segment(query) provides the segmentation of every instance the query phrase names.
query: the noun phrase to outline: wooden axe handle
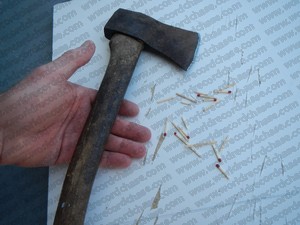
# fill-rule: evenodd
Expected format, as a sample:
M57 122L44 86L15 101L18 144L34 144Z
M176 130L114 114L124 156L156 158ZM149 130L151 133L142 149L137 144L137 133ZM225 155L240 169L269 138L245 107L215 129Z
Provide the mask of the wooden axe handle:
M69 224L76 225L80 225L84 224L85 215L89 199L95 176L99 167L99 163L103 152L105 144L117 115L140 54L143 48L143 43L128 36L120 34L115 34L111 39L110 43L111 55L109 64L97 95L92 109L86 123L67 171L63 186L54 221L54 225L65 225Z

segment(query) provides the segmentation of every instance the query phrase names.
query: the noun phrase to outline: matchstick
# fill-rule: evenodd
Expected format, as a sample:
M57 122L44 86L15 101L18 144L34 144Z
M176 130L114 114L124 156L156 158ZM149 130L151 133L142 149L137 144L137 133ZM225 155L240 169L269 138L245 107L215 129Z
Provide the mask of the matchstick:
M225 171L221 168L219 164L216 164L216 168L224 175L226 179L230 179L229 178Z

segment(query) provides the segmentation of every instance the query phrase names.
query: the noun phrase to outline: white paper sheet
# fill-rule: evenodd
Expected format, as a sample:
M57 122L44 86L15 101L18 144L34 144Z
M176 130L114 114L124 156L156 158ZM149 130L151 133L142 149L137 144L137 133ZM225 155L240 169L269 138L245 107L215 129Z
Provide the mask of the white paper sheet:
M106 22L117 8L124 8L144 13L162 22L200 33L200 42L193 63L187 72L181 70L160 56L147 52L142 53L125 97L140 105L140 115L133 120L152 129L152 139L147 145L148 153L146 159L135 160L130 168L121 170L99 169L90 198L85 224L135 224L141 215L139 224L254 224L299 224L300 218L300 159L298 154L300 147L300 103L299 99L300 89L300 44L299 40L300 24L300 1L293 0L287 1L241 1L218 0L214 1L188 0L183 1L175 0L154 1L148 0L127 1L123 0L105 1L88 0L84 2L74 1L54 6L53 60L65 51L78 46L88 39L94 40L97 48L94 56L89 64L82 68L72 77L70 81L92 88L98 89L109 59L109 41L104 37L103 28ZM228 180L216 167L217 160L211 146L195 147L201 159L174 136L175 130L168 121L167 134L153 162L152 158L160 136L163 131L166 117L187 131L190 144L212 141L216 141L215 148L219 148L224 140L228 138L220 154L222 161L219 165L229 178ZM52 224L66 169L65 166L50 168L48 207L48 224ZM194 92L202 92L217 97L218 103L202 102L202 98L197 96ZM213 90L222 89L233 82L235 86L226 89L232 94L214 94ZM151 210L152 202L160 189L160 200L157 208ZM178 97L176 92L197 100L196 104ZM172 101L158 103L158 101L175 96ZM188 122L188 130L183 126L182 117ZM151 90L155 86L153 101Z

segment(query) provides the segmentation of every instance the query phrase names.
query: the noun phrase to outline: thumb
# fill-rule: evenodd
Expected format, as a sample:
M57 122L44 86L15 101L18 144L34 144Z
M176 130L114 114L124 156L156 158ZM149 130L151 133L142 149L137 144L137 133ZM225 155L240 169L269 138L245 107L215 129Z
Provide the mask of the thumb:
M49 64L49 67L51 67L55 68L56 73L55 71L56 76L62 76L66 79L67 79L72 76L73 73L79 68L89 62L95 51L95 45L92 41L88 40L83 43L80 47L70 50L66 52L61 56Z

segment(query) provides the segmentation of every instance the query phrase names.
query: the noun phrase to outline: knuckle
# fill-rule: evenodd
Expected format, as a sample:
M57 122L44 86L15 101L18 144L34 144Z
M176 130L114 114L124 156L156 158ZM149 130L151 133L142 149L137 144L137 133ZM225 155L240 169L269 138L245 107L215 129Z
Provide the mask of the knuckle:
M135 131L136 129L136 124L132 122L130 122L127 124L126 131L127 132L129 133Z
M62 56L64 63L69 63L69 62L74 60L76 57L76 50L74 49L70 49L72 50L69 50L62 55Z
M111 167L111 153L107 152L104 153L101 159L101 162L103 163L101 163L104 168L108 168Z
M133 153L135 157L139 158L144 156L146 151L146 147L144 145L140 144L139 144L134 148Z
M35 74L42 75L46 73L47 73L48 69L48 66L47 65L44 65L40 66L35 69L34 69L33 73Z
M122 138L122 140L121 140L119 145L119 149L127 149L129 145L128 141L127 140Z

